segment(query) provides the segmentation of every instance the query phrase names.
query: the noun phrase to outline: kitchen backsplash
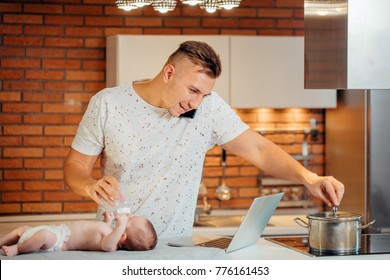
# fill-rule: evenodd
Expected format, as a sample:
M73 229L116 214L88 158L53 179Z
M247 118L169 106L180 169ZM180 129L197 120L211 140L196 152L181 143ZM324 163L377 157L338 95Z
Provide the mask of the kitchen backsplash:
M324 174L324 115L325 111L320 109L240 109L236 112L250 127L264 131L264 136L279 145L288 153L296 157L301 163L306 165L308 169L322 175ZM214 147L206 156L203 177L208 190L208 202L215 208L248 208L252 201L253 197L257 196L282 191L286 192L283 200L286 207L291 208L313 207L322 206L322 203L308 194L303 186L286 184L280 184L276 181L267 186L264 179L272 181L271 177L265 174L249 163L231 154L227 154L225 178L226 184L232 189L232 199L224 201L218 200L215 195L216 188L221 184L222 180L221 153L222 149L219 147ZM310 137L304 130L310 129L310 122L315 123L316 137ZM302 157L302 150L307 140L307 146L306 157ZM202 197L199 197L199 204L202 204Z
M179 0L175 11L162 15L155 12L150 6L140 10L127 12L119 10L113 0L98 0L78 1L27 0L23 1L1 1L0 6L0 62L0 204L0 215L30 214L79 213L95 211L96 207L94 203L64 188L62 171L64 159L68 152L79 122L91 96L106 86L105 69L106 36L118 34L201 35L252 35L303 36L303 1L279 0L242 0L239 8L210 15L201 10L183 6ZM214 208L221 207L243 208L248 206L252 197L259 194L257 169L230 155L227 156L227 183L233 188L233 199L221 202L214 198L214 190L221 183L220 148L215 148L208 153L205 163L205 182L208 187L210 201ZM307 126L311 118L316 119L320 130L318 141L309 143L309 151L315 155L309 163L309 168L322 174L324 168L323 131L323 110L267 110L238 110L243 120L252 126L276 127ZM301 154L302 133L275 133L266 135L292 154ZM95 168L94 177L100 172Z

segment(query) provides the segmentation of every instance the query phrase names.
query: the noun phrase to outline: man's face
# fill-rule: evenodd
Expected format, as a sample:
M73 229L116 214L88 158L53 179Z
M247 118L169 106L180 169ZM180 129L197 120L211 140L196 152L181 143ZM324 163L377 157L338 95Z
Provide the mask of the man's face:
M167 81L167 90L163 96L164 106L172 116L177 117L184 113L198 108L205 96L210 94L215 84L215 80L204 73L200 72L201 68L200 66L194 65L190 61L185 61L173 68L172 74Z

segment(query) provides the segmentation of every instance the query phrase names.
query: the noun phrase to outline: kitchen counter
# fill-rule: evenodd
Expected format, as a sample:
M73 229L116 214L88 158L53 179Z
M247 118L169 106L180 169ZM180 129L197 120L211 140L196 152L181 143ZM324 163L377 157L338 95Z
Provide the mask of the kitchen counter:
M38 252L30 254L21 255L11 258L7 257L0 253L0 260L14 259L31 260L46 260L50 259L57 260L131 260L145 260L149 259L154 260L211 260L302 260L322 260L326 259L339 260L390 260L390 254L363 255L351 256L313 257L304 254L271 242L264 239L264 236L301 235L307 234L307 229L298 226L293 220L296 217L305 217L301 215L274 215L270 221L271 226L267 226L262 236L255 245L227 254L223 250L212 248L190 247L171 247L167 245L168 240L159 240L157 247L153 250L140 252L132 251L100 252L82 251L46 252ZM223 235L233 235L237 228L235 227L218 228L202 227L194 227L193 231L193 235L206 235L210 234ZM2 217L0 220L0 235L17 225L27 223L22 221L10 222L15 221L15 217ZM30 224L44 224L44 221L41 220L28 223ZM51 220L59 217L52 216ZM63 219L58 221L63 223ZM83 217L88 218L89 216ZM69 219L69 217L64 218Z
M230 259L243 260L323 260L390 260L390 254L355 255L351 256L328 256L314 257L274 243L265 239L266 237L277 236L303 236L308 234L308 229L299 226L294 220L297 217L307 221L306 214L287 214L285 215L273 215L269 222L269 226L266 227L261 237L258 241L256 245L251 246L228 254ZM193 227L193 235L206 235L210 234L219 235L226 235L233 236L238 228L236 227L222 227L218 228L212 227Z
M256 244L246 248L227 254L223 250L211 248L168 247L165 240L161 240L154 250L141 252L120 251L112 252L99 252L75 251L36 253L17 256L13 258L8 258L0 255L2 267L2 274L11 276L4 279L18 279L22 277L37 278L44 280L53 279L53 275L62 279L77 276L77 278L122 279L126 268L137 271L152 271L166 269L171 272L176 271L191 272L192 278L200 278L206 280L239 277L245 279L255 279L263 275L252 272L267 271L266 279L314 279L342 278L372 277L373 270L376 275L387 275L387 265L390 259L390 254L367 255L342 257L311 257L278 245L261 237ZM141 276L147 274L128 274L129 279L153 279L159 276ZM191 279L181 274L175 275L167 274L169 279ZM49 267L47 260L73 260L65 262L51 261ZM5 261L10 259L23 261ZM195 276L194 272L203 273ZM28 260L42 260L32 262ZM65 264L68 269L63 270ZM60 270L62 275L57 275Z
M252 246L230 253L229 256L231 259L242 260L242 259L249 260L390 260L390 254L383 254L361 255L339 256L328 256L314 257L298 252L294 250L274 243L263 238L260 238L256 244Z
M212 248L190 247L171 247L167 245L168 240L160 240L158 245L154 250L141 252L133 251L100 252L84 251L45 252L39 252L16 256L11 258L0 254L0 260L149 260L223 260L227 261L232 260L390 260L390 254L357 255L351 256L312 257L266 240L261 237L256 244L227 254L223 250Z

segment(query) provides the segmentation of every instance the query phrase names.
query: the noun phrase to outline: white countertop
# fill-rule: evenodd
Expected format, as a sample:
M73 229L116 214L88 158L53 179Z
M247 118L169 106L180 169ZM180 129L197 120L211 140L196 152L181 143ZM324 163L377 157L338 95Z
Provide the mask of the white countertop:
M377 254L365 255L335 256L331 256L313 257L286 247L277 244L260 237L257 244L228 254L232 259L243 260L241 259L252 260L390 260L390 254Z
M314 257L277 244L271 241L265 240L265 237L274 236L281 236L308 235L308 229L302 227L294 222L294 218L298 217L306 221L306 215L273 215L268 223L274 226L267 226L257 244L228 254L230 258L238 260L317 260L324 260L328 259L335 260L390 260L390 254L355 255L353 256L340 256ZM237 229L236 227L222 227L218 228L206 227L194 227L193 231L193 235L205 235L209 234L233 236Z
M77 260L87 259L100 259L121 260L119 259L145 260L149 259L153 260L188 260L192 259L203 260L300 260L322 260L326 259L339 260L390 260L390 254L361 255L353 256L312 257L266 240L263 238L269 236L298 235L308 235L308 230L299 226L294 222L294 218L298 217L305 219L305 215L273 215L269 223L274 226L267 226L256 244L240 250L227 254L222 250L210 248L193 247L195 248L184 247L180 248L167 246L167 241L161 240L155 250L145 252L119 251L109 253L103 252L76 251L54 252L41 252L16 256L11 259L35 259L35 260L44 259ZM234 235L238 227L194 227L193 231L193 235ZM17 224L26 222L16 222L15 219L4 219L3 224L3 230L13 227ZM0 260L10 259L0 253ZM34 223L42 224L42 221L29 222ZM66 220L70 217L62 217ZM58 217L53 217L59 220Z
M7 257L0 253L0 259L2 263L2 274L12 275L15 279L36 276L43 280L53 278L53 271L60 271L63 267L63 263L58 260L67 260L66 266L71 269L62 272L61 277L67 271L69 275L65 278L73 277L76 270L78 278L88 277L120 279L114 275L127 267L135 268L144 267L151 269L164 267L172 269L197 269L207 271L207 275L202 276L202 280L215 279L218 269L228 269L226 274L218 277L218 279L226 278L236 267L240 273L242 269L249 268L251 272L260 268L268 268L272 279L314 279L328 279L329 277L344 278L371 277L374 270L376 275L387 275L387 265L390 259L390 254L320 257L312 257L269 241L262 237L258 239L256 244L227 254L222 250L213 248L191 247L169 247L166 240L160 240L156 248L150 251L123 251L107 252L85 251L39 252L11 257ZM299 226L294 222L295 215L274 215L269 222L273 225L266 228L262 235L307 235L307 229ZM237 228L215 228L195 227L193 231L194 235L211 234L222 234L233 235ZM52 270L47 269L47 260L56 260L58 261L49 263ZM250 277L258 279L259 275L250 275L244 278ZM23 263L6 260L26 260ZM97 261L104 260L104 265ZM21 264L25 269L19 270ZM81 260L89 260L85 263Z

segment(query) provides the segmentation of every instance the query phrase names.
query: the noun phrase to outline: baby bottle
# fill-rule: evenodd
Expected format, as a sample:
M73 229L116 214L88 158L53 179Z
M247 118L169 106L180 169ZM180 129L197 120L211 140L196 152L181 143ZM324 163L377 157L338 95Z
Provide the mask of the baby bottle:
M124 214L131 213L130 202L128 200L122 199L120 200L116 200L115 203L116 210L116 214Z

